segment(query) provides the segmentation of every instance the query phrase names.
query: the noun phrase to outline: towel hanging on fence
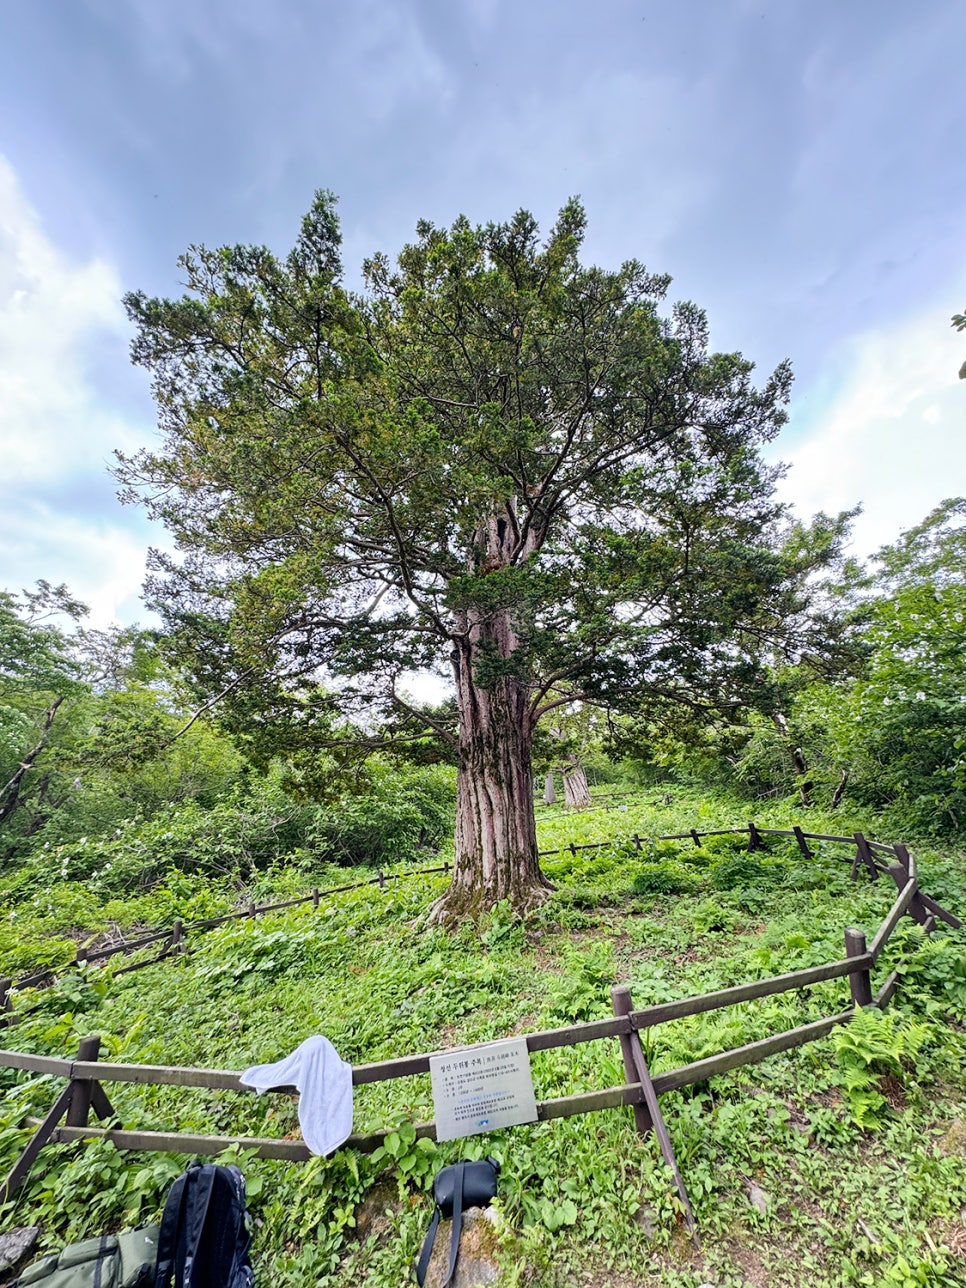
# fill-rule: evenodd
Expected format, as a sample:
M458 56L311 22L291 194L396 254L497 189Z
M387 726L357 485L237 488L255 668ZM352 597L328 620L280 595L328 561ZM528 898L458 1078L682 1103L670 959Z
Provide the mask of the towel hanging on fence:
M351 1134L353 1096L351 1066L341 1059L330 1041L323 1036L314 1036L305 1040L287 1057L277 1062L252 1067L241 1074L241 1082L261 1093L282 1086L294 1085L299 1092L298 1115L303 1138L312 1153L322 1155L331 1153Z

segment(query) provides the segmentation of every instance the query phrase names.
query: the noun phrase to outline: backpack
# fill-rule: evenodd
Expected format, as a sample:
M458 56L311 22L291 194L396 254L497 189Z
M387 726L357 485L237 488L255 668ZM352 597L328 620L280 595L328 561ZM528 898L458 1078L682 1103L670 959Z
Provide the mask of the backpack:
M12 1288L24 1288L36 1284L40 1288L151 1288L154 1282L158 1235L158 1226L145 1226L135 1230L88 1240L68 1246L60 1253L47 1256L29 1266L15 1283Z
M195 1162L174 1182L167 1198L159 1231L155 1288L214 1288L254 1288L254 1275L249 1257L250 1222L245 1202L245 1182L238 1167Z

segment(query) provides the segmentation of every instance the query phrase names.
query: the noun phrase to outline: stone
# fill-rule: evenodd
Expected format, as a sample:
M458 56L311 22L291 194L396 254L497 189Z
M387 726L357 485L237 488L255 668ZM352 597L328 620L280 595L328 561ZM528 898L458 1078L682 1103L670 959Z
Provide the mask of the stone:
M749 1200L751 1204L759 1213L764 1214L767 1212L770 1200L770 1196L753 1182L749 1182L746 1187Z
M21 1260L30 1252L39 1237L40 1227L19 1227L0 1235L0 1275L16 1267Z
M646 1205L642 1205L635 1214L635 1219L648 1239L653 1239L657 1232L657 1221L658 1215L656 1211L653 1207Z
M496 1260L498 1217L494 1209L469 1208L463 1214L459 1253L451 1288L482 1288L497 1281L500 1269ZM426 1278L425 1288L439 1288L445 1281L449 1263L452 1222L445 1220L440 1222Z

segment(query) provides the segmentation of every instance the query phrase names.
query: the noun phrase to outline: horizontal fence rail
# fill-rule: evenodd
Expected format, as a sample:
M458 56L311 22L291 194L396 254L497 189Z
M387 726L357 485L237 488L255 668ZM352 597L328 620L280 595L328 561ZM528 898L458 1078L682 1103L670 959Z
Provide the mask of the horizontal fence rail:
M872 993L871 972L904 915L910 915L929 935L940 919L956 927L962 923L919 889L915 859L902 844L887 846L867 841L859 832L848 838L810 835L800 830L759 829L752 823L747 828L683 833L660 840L700 840L701 836L749 834L749 849L761 846L760 835L791 836L810 857L809 840L853 845L852 879L863 866L872 880L885 873L896 883L898 894L868 947L862 930L845 931L845 958L775 976L635 1010L627 986L612 987L613 1017L523 1035L530 1053L604 1040L619 1040L626 1080L623 1084L538 1102L538 1122L630 1105L638 1132L654 1131L680 1196L689 1228L694 1229L693 1214L657 1100L661 1095L818 1040L850 1020L860 1006L887 1007L899 983L899 970L892 970L876 993ZM73 1060L0 1049L0 1067L67 1079L67 1084L33 1134L0 1188L0 1204L22 1184L44 1144L104 1138L119 1148L212 1155L232 1146L255 1150L259 1157L300 1161L311 1157L305 1142L273 1138L132 1130L122 1126L102 1086L106 1082L250 1092L237 1071L173 1066L115 1063L98 1060L100 1038L84 1038ZM852 1005L846 1010L652 1076L645 1058L639 1034L663 1023L793 991L841 977L848 978ZM351 1079L356 1087L429 1073L431 1057L468 1050L464 1047L410 1055L354 1066ZM368 1153L384 1142L389 1129L351 1135L345 1145ZM317 905L320 891L273 907L288 907L311 900ZM434 1122L416 1124L417 1136L435 1136ZM386 883L383 875L341 889ZM253 904L247 912L213 920L213 925L252 914ZM891 865L879 864L874 854L892 855ZM107 1125L93 1126L89 1120L91 1109ZM601 848L606 842L563 850ZM274 1092L293 1093L295 1088L273 1088Z

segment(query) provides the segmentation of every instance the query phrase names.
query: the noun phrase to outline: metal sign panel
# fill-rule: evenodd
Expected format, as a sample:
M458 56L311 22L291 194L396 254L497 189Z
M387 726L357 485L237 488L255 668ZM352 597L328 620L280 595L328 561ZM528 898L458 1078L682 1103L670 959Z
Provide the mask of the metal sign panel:
M436 1126L436 1140L443 1141L487 1132L508 1126L534 1122L538 1116L526 1038L512 1038L465 1049L449 1054L429 1057Z

